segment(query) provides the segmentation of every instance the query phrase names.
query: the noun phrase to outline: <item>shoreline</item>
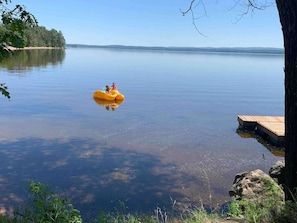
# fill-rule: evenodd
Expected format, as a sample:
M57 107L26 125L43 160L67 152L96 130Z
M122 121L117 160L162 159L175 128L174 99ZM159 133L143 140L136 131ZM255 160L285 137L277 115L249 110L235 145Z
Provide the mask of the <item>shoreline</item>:
M22 50L27 50L42 49L65 49L62 47L38 47L40 46L36 47L30 47L18 48L10 46L6 48L11 51Z

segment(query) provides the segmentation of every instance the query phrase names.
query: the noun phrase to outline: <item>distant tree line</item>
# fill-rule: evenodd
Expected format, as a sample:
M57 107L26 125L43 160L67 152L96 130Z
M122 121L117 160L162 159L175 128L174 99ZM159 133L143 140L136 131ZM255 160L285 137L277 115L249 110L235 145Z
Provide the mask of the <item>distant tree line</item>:
M12 41L17 43L17 47L21 48L24 47L60 47L64 48L66 43L65 39L61 31L58 31L54 29L48 30L46 28L42 26L26 27L23 31L23 35L19 35L18 33L15 33L15 35L11 35L11 33L10 28L5 25L1 25L0 28L0 37L6 36L6 35L10 34L11 37L14 38Z

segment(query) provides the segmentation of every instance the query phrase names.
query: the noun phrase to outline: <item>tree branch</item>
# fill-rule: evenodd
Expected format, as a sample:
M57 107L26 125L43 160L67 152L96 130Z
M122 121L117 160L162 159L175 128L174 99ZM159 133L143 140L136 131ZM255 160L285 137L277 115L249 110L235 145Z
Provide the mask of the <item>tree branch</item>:
M193 3L194 5L195 0L192 0L188 9L185 11L180 10L183 16L185 16L188 12L192 11L190 12L194 12L192 10Z
M244 11L240 14L238 18L236 18L236 22L237 22L242 19L245 15L249 14L253 15L254 11L257 10L264 10L268 7L269 7L276 3L270 2L270 3L266 1L262 4L260 4L254 0L236 0L234 6L230 9L232 10L238 6L244 8Z
M259 3L255 0L233 0L235 1L233 6L231 9L231 10L239 6L243 7L245 9L236 20L238 20L235 22L237 22L243 18L243 16L244 16L251 13L252 15L255 9L256 10L264 10L268 7L269 7L276 3L270 2L269 2L266 0L265 1L263 0L263 4ZM202 5L204 12L205 16L206 14L207 16L205 6L203 2L203 0L195 0L191 0L190 4L187 10L184 11L180 10L180 11L184 17L187 13L191 13L192 17L192 21L195 28L200 35L205 36L204 34L200 32L198 28L195 20L199 19L197 18L195 18L194 8L199 5ZM197 3L195 6L194 4L197 2Z
M199 0L196 6L194 6L194 2L195 4L196 0L191 0L191 2L187 10L183 11L180 8L180 11L182 14L184 16L190 12L192 17L192 22L197 32L201 35L205 37L208 37L202 33L198 28L196 24L196 23L195 19L196 20L202 17L203 16L201 16L197 18L195 18L195 14L193 10L193 8L199 6L197 5L201 4L203 8L204 14L204 15L208 16L207 15L206 11L205 6L202 0Z

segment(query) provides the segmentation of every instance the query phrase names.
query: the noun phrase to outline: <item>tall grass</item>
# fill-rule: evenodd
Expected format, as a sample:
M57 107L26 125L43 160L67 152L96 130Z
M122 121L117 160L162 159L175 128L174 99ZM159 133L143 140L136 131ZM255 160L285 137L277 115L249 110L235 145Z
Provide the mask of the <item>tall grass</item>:
M140 215L132 213L128 213L124 203L120 203L122 208L115 213L106 213L100 212L97 218L92 221L86 223L222 223L228 222L232 223L236 222L259 223L297 223L297 202L279 202L277 196L278 190L267 183L272 193L263 200L253 201L248 201L243 199L239 201L232 200L229 206L229 213L223 216L215 213L207 213L203 206L192 209L187 209L183 211L174 210L176 201L172 199L172 212L168 213L158 207L155 210L155 214L151 216ZM0 216L0 223L80 223L84 221L81 218L78 210L74 209L67 199L59 197L49 190L48 186L40 183L30 182L31 202L24 203L29 205L24 205L20 210L15 212L13 216ZM230 216L237 219L236 221L226 221L226 216Z

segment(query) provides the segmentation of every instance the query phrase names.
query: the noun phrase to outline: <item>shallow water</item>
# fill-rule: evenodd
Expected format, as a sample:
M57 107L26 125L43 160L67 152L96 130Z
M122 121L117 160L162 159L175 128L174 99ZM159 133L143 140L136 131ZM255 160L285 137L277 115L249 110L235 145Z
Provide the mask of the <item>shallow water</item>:
M4 211L17 204L26 196L28 182L33 180L51 184L56 193L69 197L85 218L94 217L99 210L114 211L123 201L129 212L136 212L152 213L157 206L170 210L173 200L178 201L176 206L185 207L203 204L215 208L229 199L228 192L236 173L244 171L259 168L267 172L271 165L284 158L275 156L254 138L244 138L237 134L237 115L284 115L283 55L191 53L182 52L119 50L76 48L68 48L65 53L48 51L33 51L28 55L24 52L9 61L4 62L0 71L0 81L8 85L12 100L1 97L0 136L0 166L3 171L0 175L1 194L0 205ZM125 95L125 100L114 111L99 104L92 97L94 91L116 81L120 91Z

